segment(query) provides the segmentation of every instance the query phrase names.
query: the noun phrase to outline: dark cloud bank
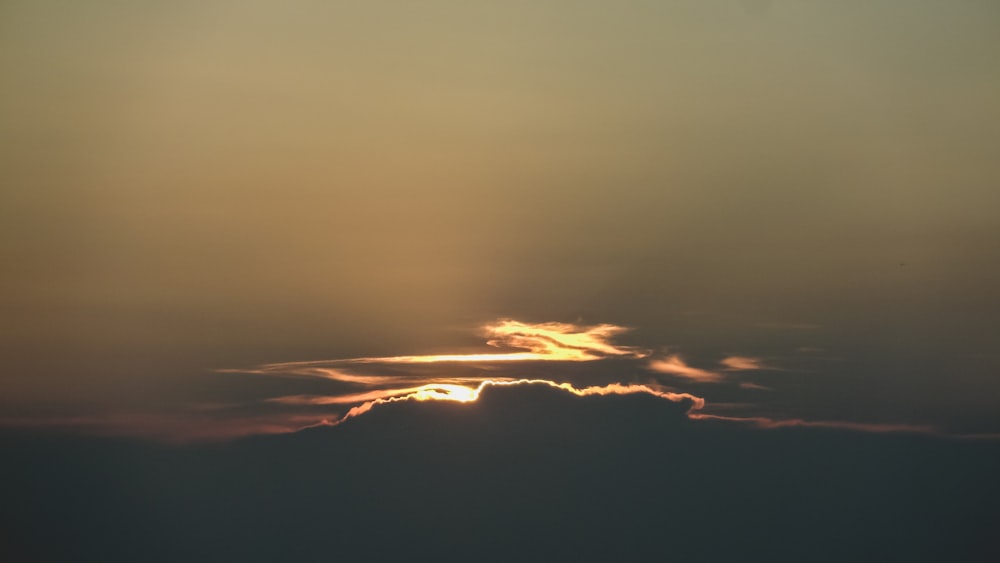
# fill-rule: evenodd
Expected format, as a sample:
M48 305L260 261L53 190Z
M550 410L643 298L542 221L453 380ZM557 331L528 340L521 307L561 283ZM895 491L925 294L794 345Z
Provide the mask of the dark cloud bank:
M0 472L0 553L5 561L355 561L994 561L998 560L1000 443L905 434L879 434L815 428L756 429L732 423L686 419L687 405L645 396L576 397L543 385L487 389L476 404L410 402L386 405L337 427L312 429L290 435L255 437L227 443L174 446L110 439L4 434L5 461Z

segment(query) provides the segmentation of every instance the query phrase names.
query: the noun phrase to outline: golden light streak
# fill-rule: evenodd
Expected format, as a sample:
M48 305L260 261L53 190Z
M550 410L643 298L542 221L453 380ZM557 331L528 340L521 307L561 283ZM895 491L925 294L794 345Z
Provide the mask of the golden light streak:
M558 359L574 361L586 361L615 356L626 357L644 357L649 353L636 347L618 346L609 343L612 338L629 330L628 328L609 324L583 326L566 323L546 323L532 324L506 319L485 327L491 338L487 343L493 346L526 349L537 355L551 359Z
M417 400L447 400L463 402L475 401L478 396L477 388L448 383L429 383L415 387L378 390L361 393L338 395L320 396L300 395L280 397L269 399L270 402L292 405L319 405L342 404L354 404L372 401L385 400L395 397L411 397Z
M451 362L496 362L519 361L535 361L559 359L568 360L572 358L566 357L557 358L553 355L528 352L521 353L490 353L468 354L422 355L383 357L357 358L348 361L356 363L383 363L408 364Z
M610 357L631 358L642 358L648 356L649 352L636 347L611 344L611 338L630 330L625 327L610 324L582 325L567 323L525 323L508 319L503 319L483 326L488 346L526 351L514 352L364 357L318 361L267 364L255 370L243 371L249 373L306 375L351 382L356 376L328 367L332 365L369 364L378 363L395 364L474 363L545 361L566 361L579 362L594 361ZM230 372L237 370L219 370Z

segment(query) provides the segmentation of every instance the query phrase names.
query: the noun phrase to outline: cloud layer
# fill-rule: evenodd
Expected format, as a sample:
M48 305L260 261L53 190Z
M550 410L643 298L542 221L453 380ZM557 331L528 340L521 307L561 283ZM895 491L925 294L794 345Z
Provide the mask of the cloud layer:
M683 405L690 420L708 420L763 428L820 427L879 432L914 432L942 434L931 425L843 420L809 420L792 414L782 417L761 398L773 397L781 388L769 380L764 385L742 379L742 372L782 372L757 356L729 355L718 359L714 370L690 364L676 351L656 356L644 348L616 343L614 339L630 330L614 324L528 323L504 318L480 328L487 345L499 352L479 351L468 353L360 357L313 361L270 363L248 368L225 368L216 372L238 376L230 381L234 386L256 375L258 398L244 402L189 404L153 412L134 411L51 418L7 418L0 421L5 427L69 429L91 433L150 437L173 442L227 439L245 435L286 433L316 426L334 426L384 405L412 402L475 403L486 389L527 385L544 386L576 396L645 395ZM682 389L694 385L696 393ZM289 393L283 389L309 389Z

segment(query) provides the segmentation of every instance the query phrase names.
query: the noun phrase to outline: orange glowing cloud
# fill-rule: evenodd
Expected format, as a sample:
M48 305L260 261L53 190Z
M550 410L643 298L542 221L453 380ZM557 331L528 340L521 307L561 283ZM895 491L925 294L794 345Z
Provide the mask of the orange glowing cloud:
M649 361L648 368L654 371L677 376L699 382L718 382L724 378L720 373L697 368L689 365L677 354L673 354L665 358Z
M753 357L743 356L729 356L720 361L726 371L736 371L757 370L770 369L764 364L762 359Z
M592 361L610 357L625 357L638 358L646 356L648 352L635 347L615 345L610 342L612 338L629 330L625 327L607 324L589 326L566 323L525 323L507 319L482 327L488 338L487 344L493 347L527 351L519 352L397 356L356 358L348 361L359 363L390 363L405 364L451 362L570 361Z
M532 324L509 320L503 320L485 328L492 338L487 342L492 346L525 349L543 358L583 361L615 356L626 357L645 357L648 352L632 347L614 345L609 342L612 338L629 330L624 327L608 324L589 326L583 326L566 323L548 323Z
M586 362L610 358L645 358L650 352L637 347L612 344L612 338L631 330L625 327L610 324L586 325L553 322L545 323L526 323L508 319L503 319L481 327L490 347L520 351L506 352L486 352L463 354L414 355L351 358L328 360L274 363L243 370L223 369L218 372L316 377L349 383L373 385L405 379L395 376L381 376L357 375L349 371L349 365L358 364L494 363L548 361Z

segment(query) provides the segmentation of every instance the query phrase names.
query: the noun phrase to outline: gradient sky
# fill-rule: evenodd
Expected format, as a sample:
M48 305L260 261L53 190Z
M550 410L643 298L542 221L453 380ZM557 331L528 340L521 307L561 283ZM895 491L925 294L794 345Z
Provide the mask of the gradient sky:
M0 285L0 419L11 425L249 405L279 397L323 393L296 378L262 377L260 366L296 362L491 352L480 328L499 319L628 327L607 342L648 350L648 361L592 364L594 382L658 385L705 398L719 415L929 427L949 433L1000 433L1000 159L1000 7L991 1L758 2L287 2L239 1L159 2L14 0L0 5L0 255L4 264ZM590 380L579 372L532 365L506 367L503 376ZM711 382L681 368L725 374Z

